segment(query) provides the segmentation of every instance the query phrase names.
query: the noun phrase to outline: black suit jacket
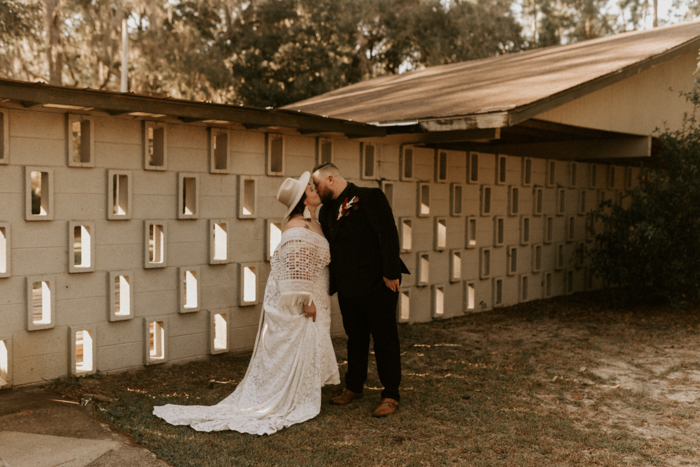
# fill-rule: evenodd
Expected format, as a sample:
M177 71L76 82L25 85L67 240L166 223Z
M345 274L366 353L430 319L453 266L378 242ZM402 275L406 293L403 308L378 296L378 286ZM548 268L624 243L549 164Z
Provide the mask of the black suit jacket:
M323 231L330 244L331 257L330 270L330 294L337 292L349 298L365 295L385 286L383 277L390 279L400 279L401 273L409 273L399 256L399 239L391 208L384 193L379 188L365 188L350 183L333 204L322 206L319 215ZM351 200L353 196L357 197L356 208L351 207L348 211L348 215L338 219L339 208L345 199Z

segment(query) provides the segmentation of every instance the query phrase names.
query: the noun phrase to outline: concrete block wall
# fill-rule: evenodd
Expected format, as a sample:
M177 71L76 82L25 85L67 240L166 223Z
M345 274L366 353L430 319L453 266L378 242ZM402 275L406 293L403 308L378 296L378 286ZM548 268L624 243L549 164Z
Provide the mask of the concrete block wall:
M167 119L166 170L145 170L142 118L93 113L94 167L72 167L67 164L66 111L39 108L27 109L5 104L4 112L9 128L9 154L0 166L0 227L4 228L8 271L0 276L0 375L10 379L5 386L28 384L75 373L75 332L88 329L94 342L93 368L102 372L126 370L160 362L176 363L205 357L212 352L211 312L227 313L228 351L242 351L253 347L270 267L266 259L266 224L281 218L285 210L275 199L284 176L266 176L266 133L230 127L227 173L210 173L210 132L206 124ZM554 161L556 186L546 186L547 160L532 159L532 185L522 186L523 158L506 156L506 181L496 185L496 155L479 154L478 182L468 182L467 152L447 150L447 179L436 183L436 151L414 146L413 179L399 180L401 145L374 139L363 142L375 144L376 170L374 179L361 178L361 140L333 138L333 159L347 179L362 186L391 186L394 216L412 219L412 248L400 255L413 274L403 278L402 289L410 289L409 323L464 313L466 284L473 285L476 312L522 301L519 285L524 275L529 277L528 300L545 297L544 275L551 273L551 295L598 286L589 282L585 270L574 265L575 247L586 240L584 216L579 215L580 193L585 190L589 209L603 196L612 200L628 181L626 168L596 164L596 185L589 184L588 164L577 164L577 184L569 187L569 162ZM39 167L53 172L51 220L26 220L26 167ZM286 134L285 139L285 176L298 176L317 162L317 137ZM27 290L27 278L51 277L50 291L55 319L48 329L30 330L36 291ZM73 244L71 221L90 225L94 254L90 270L80 271L69 267ZM108 198L111 170L130 175L131 201L127 218L107 218L112 202ZM128 273L132 291L131 314L124 319L109 320L114 305L114 285L109 282L115 272ZM179 173L197 177L198 212L189 219L178 215ZM149 220L165 226L165 262L147 267ZM180 271L197 268L198 310L182 313ZM227 259L211 264L210 220L224 220L227 224ZM240 264L256 266L257 302L251 306L240 306ZM239 218L239 179L241 175L256 181L255 213L249 218ZM428 284L417 285L416 268L420 251L430 253ZM428 186L430 213L418 217L418 184ZM486 246L491 250L490 276L482 279L479 274L480 250ZM477 246L466 248L466 228L468 217L477 219ZM455 215L450 209L453 183L462 186L462 212ZM534 216L532 189L544 186L544 214ZM491 213L485 217L480 214L482 185L492 188ZM436 218L444 220L447 232L445 248L435 249ZM542 244L542 272L531 272L531 251L534 244ZM519 214L509 215L509 192L509 187L519 186ZM503 246L494 246L494 220L496 216L504 218ZM543 244L545 217L555 217L553 243ZM336 296L333 300L332 332L343 333ZM450 275L450 252L460 253L460 278ZM530 217L530 240L521 246L521 216ZM517 269L508 273L508 246L517 248ZM557 216L556 189L565 189L565 212ZM555 262L558 243L564 243L564 267L557 269ZM565 225L569 216L574 216L575 232L567 242ZM162 334L148 336L151 321L163 322ZM161 356L149 349L162 336L165 340ZM442 307L437 309L435 285L440 291ZM493 295L498 280L500 295Z

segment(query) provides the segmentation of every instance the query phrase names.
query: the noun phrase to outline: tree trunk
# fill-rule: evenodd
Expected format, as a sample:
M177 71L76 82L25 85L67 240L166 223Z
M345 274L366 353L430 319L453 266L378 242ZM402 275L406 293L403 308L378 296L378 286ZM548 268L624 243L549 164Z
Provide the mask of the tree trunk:
M658 27L658 0L654 0L653 3L653 26L654 28Z
M58 9L60 0L43 0L45 17L48 67L49 71L49 84L56 85L61 85L62 81L63 55L60 36L59 26L59 13Z

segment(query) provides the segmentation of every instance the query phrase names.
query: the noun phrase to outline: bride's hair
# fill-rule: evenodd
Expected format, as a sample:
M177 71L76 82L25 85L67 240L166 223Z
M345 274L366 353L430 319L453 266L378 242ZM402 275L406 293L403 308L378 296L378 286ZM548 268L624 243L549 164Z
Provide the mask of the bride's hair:
M297 214L301 214L303 215L305 207L306 207L304 203L304 202L306 198L306 194L305 192L302 196L300 200L294 208L290 213L288 217L289 218L290 218Z

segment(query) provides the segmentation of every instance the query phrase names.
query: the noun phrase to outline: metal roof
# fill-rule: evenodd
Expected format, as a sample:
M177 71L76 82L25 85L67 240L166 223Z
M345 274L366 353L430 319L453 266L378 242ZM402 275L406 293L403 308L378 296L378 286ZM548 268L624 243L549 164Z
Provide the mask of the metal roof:
M340 133L351 137L382 136L386 133L385 129L363 123L309 114L301 111L269 108L265 109L249 106L228 105L152 96L90 89L82 89L19 81L0 79L0 102L8 101L18 103L25 107L45 106L79 110L93 110L103 111L113 115L129 114L139 116L176 117L185 122L207 121L239 123L248 128L288 128L303 133Z
M372 79L284 107L314 114L388 125L420 124L424 131L465 130L476 128L497 128L511 126L582 96L615 83L671 59L690 52L696 52L700 46L700 21L661 28L625 33L564 46L549 47L484 59L428 68L423 70Z

